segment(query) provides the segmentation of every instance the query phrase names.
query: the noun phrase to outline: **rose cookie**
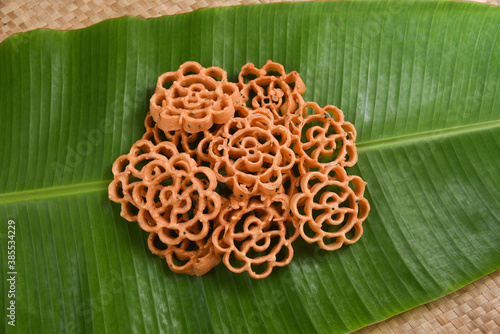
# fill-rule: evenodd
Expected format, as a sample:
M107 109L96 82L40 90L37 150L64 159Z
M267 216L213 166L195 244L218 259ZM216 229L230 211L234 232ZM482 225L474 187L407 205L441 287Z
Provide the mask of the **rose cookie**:
M247 103L247 108L241 111L246 115L250 114L253 110L260 108L265 108L272 112L274 123L279 125L283 125L287 116L295 113L304 102L302 95L306 89L305 85L297 72L286 73L283 65L269 61L261 68L257 68L251 63L244 65L241 70L238 79L238 86L243 97L243 103Z
M352 123L344 120L343 112L335 106L327 106L322 108L313 102L306 102L299 110L297 114L291 115L286 119L287 127L291 130L294 145L293 147L297 157L298 165L301 175L303 175L312 168L320 169L337 165L349 167L353 166L357 161L357 152L355 144L356 136L356 131ZM308 110L312 110L312 113L308 114Z
M359 176L348 176L344 168L337 166L330 166L322 172L310 172L301 178L300 185L300 192L295 194L291 200L291 214L300 221L299 226L301 236L309 243L317 242L322 249L329 250L336 250L344 244L352 244L360 238L363 232L362 223L366 218L370 209L368 201L364 197L365 183Z
M269 195L274 194L281 185L283 180L283 174L290 171L295 161L295 155L289 147L291 142L290 134L286 127L274 125L270 116L263 110L261 113L252 114L246 118L234 118L225 125L221 136L212 140L209 146L209 159L219 181L227 184L235 195L242 198L246 198L262 194Z
M223 124L232 118L234 114L234 105L241 103L241 97L237 85L227 81L227 75L225 71L217 67L204 68L198 62L187 62L179 67L178 71L164 73L158 79L155 92L150 101L150 112L154 120L163 131L170 131L182 129L190 134L210 129L213 124Z
M297 226L298 222L290 216L288 207L289 199L287 195L281 194L270 197L254 198L240 202L228 200L222 210L218 218L218 225L212 236L212 241L216 249L223 254L223 262L227 268L236 273L247 271L252 278L260 279L268 276L274 267L281 267L287 265L292 259L294 253L292 243L298 236L299 232Z
M346 244L352 244L361 237L370 206L364 195L366 183L358 176L349 176L345 168L357 163L356 132L353 124L345 120L342 110L330 105L321 107L314 102L304 102L305 85L297 72L287 73L282 65L271 61L259 68L250 63L243 66L235 83L229 82L225 71L217 67L204 68L198 63L190 61L180 66L177 71L164 73L158 79L155 92L150 101L150 110L144 121L146 131L130 150L115 161L112 168L114 179L109 186L109 199L121 204L121 215L127 220L137 222L142 229L149 233L148 246L152 253L164 259L173 272L201 276L221 262L234 273L247 272L252 278L261 279L269 276L274 268L289 265L294 255L292 244L300 235L307 243L316 243L324 250L335 250Z

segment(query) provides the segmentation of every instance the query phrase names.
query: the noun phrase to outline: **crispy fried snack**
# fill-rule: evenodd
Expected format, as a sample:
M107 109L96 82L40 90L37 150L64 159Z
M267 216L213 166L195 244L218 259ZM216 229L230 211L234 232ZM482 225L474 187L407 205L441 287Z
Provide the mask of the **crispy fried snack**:
M132 147L128 154L120 156L113 164L114 179L109 186L109 199L121 204L121 216L130 221L136 221L143 230L149 233L148 246L152 253L164 258L173 272L201 276L222 261L234 273L247 272L254 279L266 278L275 268L289 264L294 254L292 243L300 235L309 243L317 242L324 250L334 250L357 241L363 233L362 225L371 208L364 196L365 183L359 176L349 176L345 169L357 163L356 132L353 125L345 120L341 110L333 106L320 107L315 102L305 102L302 97L306 87L297 72L286 73L283 65L269 61L261 68L249 63L242 67L237 84L228 81L226 72L217 67L204 68L196 62L186 62L176 71L163 74L158 79L155 92L150 101L150 111L144 121L146 132Z
M137 221L138 217L136 212L140 209L138 203L142 202L139 189L144 189L140 186L142 180L151 179L156 175L161 174L165 169L169 159L178 153L174 145L169 142L165 142L155 145L149 141L141 139L134 144L128 154L120 156L113 164L112 171L114 175L114 179L110 184L108 188L109 197L112 201L122 204L121 216L130 221ZM135 192L134 197L134 188L139 187ZM131 182L131 179L136 180Z
M217 185L215 174L208 167L201 167L186 153L179 154L174 144L166 141L155 145L150 140L142 139L133 145L129 154L119 157L113 165L114 178L109 187L109 198L122 205L121 215L129 221L137 221L142 229L154 235L167 247L161 251L150 244L151 251L166 259L173 271L191 274L202 274L221 261L219 257L214 251L209 236L215 218L219 213L222 203L221 197L214 191ZM202 259L209 259L210 266ZM185 263L181 265L175 264L180 261Z
M282 184L284 174L289 173L295 162L295 155L289 147L291 142L290 133L285 127L273 124L270 113L264 109L260 109L258 113L252 114L245 118L234 118L225 125L221 136L214 139L210 142L208 155L214 171L219 181L226 183L237 197L243 199L262 194L273 195Z
M152 253L159 256L161 258L165 258L171 270L177 273L181 273L191 275L201 276L205 274L209 271L221 261L221 256L216 252L214 247L210 238L194 241L187 239L182 240L178 245L168 245L163 243L156 233L152 232L148 239L148 246Z
M301 178L300 185L300 192L294 195L291 201L291 211L293 216L299 219L300 235L309 243L317 242L322 249L329 250L336 250L344 244L351 244L359 240L363 232L362 223L366 218L370 209L368 201L364 197L365 183L359 176L348 176L344 168L340 166L329 166L322 172L310 172Z
M227 75L225 71L217 67L204 68L199 63L190 61L185 63L179 67L178 71L164 73L158 79L155 92L150 101L150 111L154 121L158 123L159 128L165 131L170 131L182 129L190 134L210 129L213 124L222 124L234 117L234 104L240 104L241 97L237 85L227 81Z
M209 168L198 166L196 162L186 154L180 154L170 159L164 172L148 182L144 180L144 184L147 188L146 201L140 204L140 208L148 211L150 217L154 220L156 225L154 230L163 242L169 245L178 245L184 238L195 242L208 236L211 221L219 214L222 202L221 196L214 191L217 185L215 174ZM142 222L139 222L142 227L149 232L145 227Z
M232 272L239 273L247 271L252 278L260 279L267 277L275 266L280 267L287 265L292 260L293 254L292 242L298 237L298 221L289 215L289 199L287 195L279 194L271 197L253 198L243 201L227 201L218 217L218 227L213 231L212 241L216 249L223 254L223 262Z
M355 144L356 136L356 131L352 123L344 120L344 116L341 110L334 106L330 105L322 108L313 102L308 102L301 106L297 114L292 115L287 118L287 125L293 135L294 150L298 160L298 165L301 175L305 175L312 167L320 170L328 167L337 165L351 167L357 162L357 152ZM312 110L312 114L308 114L308 110Z
M208 146L211 141L222 134L223 126L215 123L210 129L195 133L191 133L187 132L183 129L168 131L163 131L153 119L150 113L148 113L144 123L146 131L141 138L151 141L156 144L166 141L173 143L176 146L179 153L187 153L201 165L205 162L209 164L210 161L208 157Z
M238 86L243 97L243 103L247 103L247 107L240 110L240 113L247 115L251 114L253 110L263 108L272 112L273 120L276 125L284 125L287 116L296 113L298 109L304 102L302 95L306 89L305 85L297 72L286 73L283 65L273 62L269 60L261 69L257 68L251 63L244 65L241 70L238 79Z

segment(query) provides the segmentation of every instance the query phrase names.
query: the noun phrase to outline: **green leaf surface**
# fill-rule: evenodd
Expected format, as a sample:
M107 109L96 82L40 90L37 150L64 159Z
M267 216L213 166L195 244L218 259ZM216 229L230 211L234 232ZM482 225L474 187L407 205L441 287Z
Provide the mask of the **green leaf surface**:
M10 306L8 272L15 271L16 328L9 325L5 316L0 319L0 331L58 333L68 332L103 333L347 333L452 292L500 267L500 7L460 2L316 2L247 6L201 10L188 14L145 20L131 17L109 20L78 31L39 30L12 36L0 44L0 264L0 305L3 310ZM107 186L112 179L111 163L143 135L143 121L158 76L189 60L224 68L233 80L247 61L261 66L269 59L284 64L287 71L298 71L306 84L305 100L337 105L358 130L359 163L348 172L362 176L368 183L366 195L372 206L361 241L331 253L297 240L294 261L263 280L252 280L245 274L233 274L221 265L202 277L173 274L164 262L149 252L144 231L120 217L119 206L107 199ZM8 220L15 221L16 269L8 270Z

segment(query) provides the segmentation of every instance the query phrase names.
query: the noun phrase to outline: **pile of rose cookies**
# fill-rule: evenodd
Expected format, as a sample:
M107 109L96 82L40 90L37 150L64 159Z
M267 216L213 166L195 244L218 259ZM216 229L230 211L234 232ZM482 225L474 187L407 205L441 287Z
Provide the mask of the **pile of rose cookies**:
M305 102L302 97L306 87L297 72L286 73L282 65L270 61L260 69L250 63L242 67L237 83L229 82L225 71L217 67L204 68L196 62L186 62L175 72L169 72L160 76L150 103L150 111L145 120L146 134L133 145L128 154L120 156L113 164L114 181L109 185L109 198L121 204L121 214L126 220L138 222L141 228L150 233L148 244L151 251L166 260L173 272L202 276L222 261L227 268L236 273L247 271L252 278L263 278L269 275L275 266L282 267L291 262L294 252L292 244L300 236L310 243L316 242L322 249L331 250L356 242L363 233L362 224L371 208L364 196L365 183L359 176L349 176L344 169L357 162L355 126L345 120L342 111L333 106L319 107L315 102Z

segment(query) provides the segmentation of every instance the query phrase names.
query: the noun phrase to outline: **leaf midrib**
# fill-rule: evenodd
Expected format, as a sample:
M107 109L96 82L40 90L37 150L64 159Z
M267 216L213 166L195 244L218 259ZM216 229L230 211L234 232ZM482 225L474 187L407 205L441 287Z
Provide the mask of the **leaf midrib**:
M74 195L82 193L87 193L95 191L100 191L107 190L108 186L111 181L97 181L95 182L81 183L70 185L45 188L0 194L0 204L27 201L68 195Z
M452 127L436 130L417 133L408 135L398 136L376 140L372 140L364 142L357 142L356 144L358 153L386 147L404 145L402 144L412 143L420 141L432 140L441 138L454 136L460 134L493 128L500 126L500 119L498 120L471 124L462 126Z
M391 147L423 141L444 138L475 131L486 130L500 126L500 119L492 121L461 126L425 132L402 136L398 136L384 139L361 142L357 142L358 153L379 149ZM42 199L67 195L73 195L90 192L107 190L110 180L105 181L99 181L62 186L45 188L0 194L0 204L5 204L9 203Z

